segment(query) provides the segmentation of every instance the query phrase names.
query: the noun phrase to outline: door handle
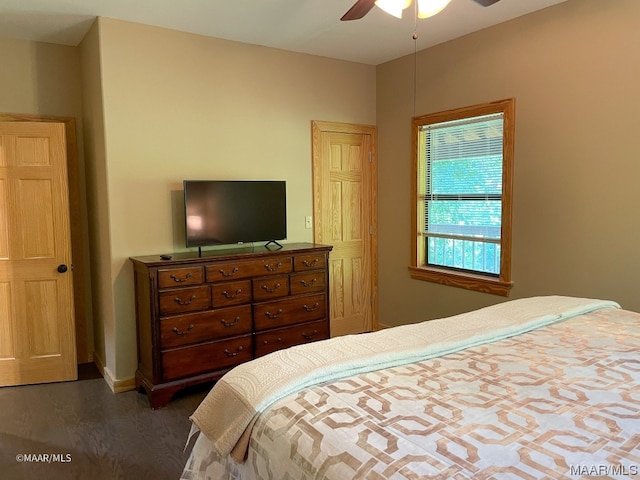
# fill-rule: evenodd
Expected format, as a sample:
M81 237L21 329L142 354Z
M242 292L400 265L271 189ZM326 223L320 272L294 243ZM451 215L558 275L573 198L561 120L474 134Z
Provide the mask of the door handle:
M57 271L60 273L64 273L67 272L68 268L66 264L61 264L57 267Z

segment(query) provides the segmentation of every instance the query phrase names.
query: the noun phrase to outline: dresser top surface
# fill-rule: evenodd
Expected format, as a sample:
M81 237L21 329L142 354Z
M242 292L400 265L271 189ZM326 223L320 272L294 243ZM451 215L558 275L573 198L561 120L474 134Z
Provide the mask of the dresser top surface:
M135 263L140 263L150 267L168 265L179 263L200 263L210 261L238 260L262 257L311 253L319 251L324 251L329 252L333 247L329 245L325 245L313 243L283 243L282 247L248 246L202 251L201 255L194 251L131 257L129 258Z

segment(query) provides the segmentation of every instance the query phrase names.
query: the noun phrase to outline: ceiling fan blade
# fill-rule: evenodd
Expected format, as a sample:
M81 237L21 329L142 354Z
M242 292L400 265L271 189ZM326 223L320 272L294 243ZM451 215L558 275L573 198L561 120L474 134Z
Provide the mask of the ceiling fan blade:
M475 2L485 7L491 6L492 5L498 2L500 0L475 0Z
M341 21L347 21L360 19L366 15L375 5L375 0L357 0L355 4L341 17Z

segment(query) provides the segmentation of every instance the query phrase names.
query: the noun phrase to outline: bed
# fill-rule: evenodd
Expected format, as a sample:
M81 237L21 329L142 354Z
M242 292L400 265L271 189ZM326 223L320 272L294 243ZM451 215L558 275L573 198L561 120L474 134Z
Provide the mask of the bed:
M359 335L339 337L277 352L239 366L218 381L191 418L198 433L181 479L288 480L319 479L334 480L357 479L580 478L624 478L640 474L640 314L622 309L616 302L569 297L553 296L515 300L465 314Z

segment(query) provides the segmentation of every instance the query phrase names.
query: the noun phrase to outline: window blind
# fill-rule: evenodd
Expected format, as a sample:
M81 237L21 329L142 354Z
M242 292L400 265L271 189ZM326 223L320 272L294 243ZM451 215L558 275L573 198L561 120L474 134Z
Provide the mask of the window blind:
M427 125L422 128L425 156L425 204L424 233L427 238L427 263L492 273L499 273L499 248L502 216L503 113ZM486 255L488 250L490 258L475 258L479 255Z

